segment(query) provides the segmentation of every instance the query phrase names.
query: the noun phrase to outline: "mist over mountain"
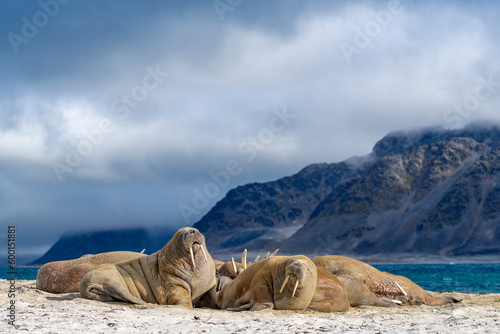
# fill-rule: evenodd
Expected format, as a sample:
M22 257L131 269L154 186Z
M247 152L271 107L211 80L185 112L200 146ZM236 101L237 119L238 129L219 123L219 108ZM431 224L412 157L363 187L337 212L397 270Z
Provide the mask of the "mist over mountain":
M108 230L89 232L74 233L63 235L44 255L30 263L30 265L41 265L48 262L75 259L87 254L96 254L105 252L120 251L124 251L141 252L143 249L145 254L151 254L162 248L172 237L176 231L171 229L161 228L154 229L136 228L137 229Z
M209 250L221 254L240 251L245 248L251 251L269 251L279 247L281 253L314 255L329 254L367 255L397 253L455 256L500 255L500 125L475 123L462 129L448 130L438 127L390 133L375 144L372 153L362 157L354 157L338 163L321 163L309 165L297 173L271 182L249 184L232 189L194 226L204 233ZM117 250L142 251L150 254L163 247L176 230L151 231L140 228L135 229L93 232L65 235L44 255L32 264L41 264L51 261L77 258L83 255Z
M244 248L266 250L278 247L288 253L325 254L343 253L356 254L370 254L395 252L452 255L500 254L500 147L500 129L498 125L476 123L459 130L446 130L438 127L391 133L376 143L371 154L337 163L311 165L294 175L271 182L249 184L232 190L204 217L194 226L206 235L208 246L218 249L239 250Z

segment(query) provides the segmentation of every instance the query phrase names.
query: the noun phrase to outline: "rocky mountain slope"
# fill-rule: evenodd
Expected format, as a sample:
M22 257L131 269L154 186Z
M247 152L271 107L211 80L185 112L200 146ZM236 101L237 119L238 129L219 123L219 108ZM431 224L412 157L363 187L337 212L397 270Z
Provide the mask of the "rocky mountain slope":
M209 247L218 248L246 247L252 249L256 249L273 247L293 234L307 222L310 215L320 202L328 196L336 186L359 176L362 167L354 167L345 162L336 164L316 164L308 166L295 175L266 183L254 183L238 187L228 192L225 198L216 204L194 227L198 228L205 236Z
M251 251L268 251L280 247L280 253L317 255L324 254L380 254L395 253L444 255L449 256L462 255L466 256L500 254L500 125L475 124L456 130L437 128L392 132L376 143L372 152L364 157L351 158L343 162L314 164L306 167L296 174L272 182L247 184L231 190L195 226L205 235L209 250L220 254L238 252L246 247ZM37 265L52 261L76 258L82 255L118 250L140 251L145 248L148 255L161 248L174 234L176 230L148 231L140 228L133 230L94 232L63 236L45 255L32 263Z
M230 191L207 215L194 225L207 236L208 243L212 248L234 250L245 248L268 250L279 245L284 252L313 254L344 253L366 254L396 252L412 252L451 255L500 254L500 128L495 125L481 125L475 124L459 130L448 130L433 128L409 132L393 132L377 142L372 153L354 165L354 160L333 164L318 164L307 167L295 175L272 182L242 186Z

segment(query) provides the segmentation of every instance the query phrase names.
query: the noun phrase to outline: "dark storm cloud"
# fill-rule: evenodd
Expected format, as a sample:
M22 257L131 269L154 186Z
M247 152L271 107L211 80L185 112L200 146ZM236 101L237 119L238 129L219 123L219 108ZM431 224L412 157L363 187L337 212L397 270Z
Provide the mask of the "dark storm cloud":
M43 0L39 2L1 2L0 7L1 64L0 98L0 222L23 226L25 243L35 248L55 241L63 232L81 229L170 224L177 226L188 224L178 208L181 204L192 205L196 191L201 189L234 160L241 168L191 220L198 219L232 187L249 182L270 180L294 173L313 162L331 162L369 153L376 140L392 130L431 125L457 127L479 118L499 120L497 109L500 93L498 4L490 2L374 1L232 1L231 9L215 9L212 1L69 1ZM23 35L23 26L48 5L58 3L58 11L25 42L13 47L9 34ZM276 123L276 111L291 115L287 122ZM454 109L457 104L469 109Z

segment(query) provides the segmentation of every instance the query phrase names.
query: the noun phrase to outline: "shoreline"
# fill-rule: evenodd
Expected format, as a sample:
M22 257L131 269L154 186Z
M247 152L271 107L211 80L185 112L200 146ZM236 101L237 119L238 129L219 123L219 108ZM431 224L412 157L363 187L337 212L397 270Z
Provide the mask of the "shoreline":
M435 254L421 253L389 253L385 254L381 253L373 254L369 255L365 254L342 253L337 255L353 258L371 264L441 264L458 263L462 264L471 263L500 263L500 254L456 256L448 256ZM230 249L210 251L211 256L220 260L229 261L232 256L236 260L242 255L242 250ZM262 259L266 253L265 251L248 251L248 260L251 261L258 255ZM39 267L42 265L23 264L16 267L19 268L28 268ZM322 254L304 253L303 255L310 257L315 257L330 254ZM279 251L277 255L298 255L296 254L291 254ZM275 251L273 249L269 251Z
M425 305L421 306L405 306L386 308L363 306L339 313L321 313L310 311L292 311L234 312L211 309L188 309L172 306L146 305L135 305L123 303L105 303L83 299L76 293L56 295L37 290L34 280L26 281L16 281L16 329L35 333L60 332L72 333L79 332L102 332L113 331L131 333L197 333L208 332L227 333L255 331L263 333L296 332L347 332L358 333L423 331L424 332L454 332L458 333L495 332L500 324L500 294L458 293L450 294L463 300L461 303L435 307ZM7 296L9 285L8 280L1 279L0 284L0 294ZM0 329L13 330L12 326L7 324L7 311L5 307ZM8 303L2 300L2 307Z
M367 254L358 254L344 253L342 254L334 254L337 255L348 257L371 264L470 264L479 263L483 264L492 263L500 263L500 255L485 255L463 256L449 256L421 253L394 253L366 255ZM237 260L239 255L240 258L243 251L225 250L223 251L211 251L210 253L213 257L222 260L229 261L232 256ZM249 251L247 255L249 261L252 261L259 254L261 259L262 259L266 252L258 251ZM310 258L330 254L317 254L305 253L304 255L310 257ZM279 251L277 255L284 255L289 256L297 254L290 254Z

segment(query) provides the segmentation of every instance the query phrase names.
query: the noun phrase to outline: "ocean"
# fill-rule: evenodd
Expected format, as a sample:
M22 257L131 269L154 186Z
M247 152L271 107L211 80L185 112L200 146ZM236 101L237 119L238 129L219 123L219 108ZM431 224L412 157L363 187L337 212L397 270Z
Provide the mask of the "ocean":
M500 263L455 264L451 263L447 264L371 264L378 269L392 274L405 276L426 290L433 291L487 293L500 293ZM35 280L39 267L18 267L16 270L16 280ZM0 279L9 279L11 275L8 268L0 268Z

